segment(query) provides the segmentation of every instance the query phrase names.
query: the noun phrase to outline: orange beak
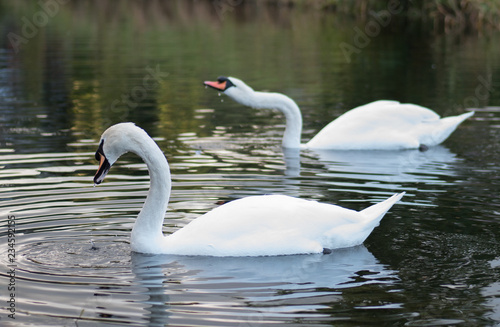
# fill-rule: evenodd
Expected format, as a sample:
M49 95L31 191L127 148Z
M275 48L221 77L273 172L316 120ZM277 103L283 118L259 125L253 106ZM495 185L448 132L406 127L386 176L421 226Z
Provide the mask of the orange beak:
M97 185L101 183L111 167L107 159L103 153L103 142L101 142L98 149L95 154L95 159L99 162L99 166L97 171L94 177L94 184Z
M226 81L222 82L214 81L205 81L204 84L206 86L208 86L220 91L224 91L226 88Z

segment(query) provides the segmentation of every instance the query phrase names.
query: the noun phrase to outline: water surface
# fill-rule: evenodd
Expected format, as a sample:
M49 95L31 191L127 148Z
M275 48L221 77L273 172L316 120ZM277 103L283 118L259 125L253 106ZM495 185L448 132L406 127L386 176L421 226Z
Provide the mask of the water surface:
M338 44L353 42L354 27L363 25L329 13L245 5L218 14L212 3L152 2L143 6L124 1L112 10L106 1L93 4L67 3L18 50L6 39L0 51L0 215L3 227L0 231L1 325L126 325L264 326L279 323L298 325L494 326L500 322L500 198L500 95L498 51L499 36L427 36L415 31L384 30L348 62ZM130 252L129 233L148 190L149 179L145 165L134 155L125 155L114 165L104 183L95 188L91 180L97 168L94 155L101 132L111 124L131 120L146 129L164 151L172 169L173 189L163 233L171 233L223 202L257 194L282 194L332 203L359 210L401 191L408 192L401 202L394 206L363 245L327 254L253 258L219 258L141 255ZM322 127L348 109L381 98L426 105L443 116L476 111L444 144L425 151L323 151L283 152L280 145L285 121L278 112L245 108L201 85L221 75L240 77L256 89L283 92L297 101L304 115L303 141L307 141ZM4 8L0 22L3 35L14 32L22 36L23 17L32 18L41 8L22 2ZM11 266L15 264L15 321L9 318L7 291ZM15 262L9 262L6 220L15 216Z

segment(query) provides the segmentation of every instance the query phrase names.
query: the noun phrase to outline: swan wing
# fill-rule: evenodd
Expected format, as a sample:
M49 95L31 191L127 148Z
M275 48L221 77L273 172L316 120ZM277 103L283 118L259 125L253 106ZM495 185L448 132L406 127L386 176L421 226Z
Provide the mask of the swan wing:
M348 247L362 243L385 213L369 214L332 205L280 195L267 195L265 196L253 196L230 202L215 209L198 218L166 238L165 249L174 254L197 255L236 256L280 255L304 253L321 253L325 247L332 248ZM336 240L331 238L337 238L340 234L342 237ZM371 222L377 219L376 223Z
M445 120L452 117L441 119L439 115L427 108L413 104L403 104L396 101L380 100L353 109L345 113L329 124L307 143L306 147L329 149L378 149L393 150L409 148L418 148L423 144L430 146L438 144L445 140L460 123L471 115L470 113L462 115L456 120L446 122Z

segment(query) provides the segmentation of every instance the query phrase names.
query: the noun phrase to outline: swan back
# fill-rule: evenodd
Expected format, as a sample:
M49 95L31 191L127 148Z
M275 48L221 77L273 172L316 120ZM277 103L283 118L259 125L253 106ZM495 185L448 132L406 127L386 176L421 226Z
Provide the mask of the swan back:
M474 114L468 113L457 116L442 118L430 109L414 104L403 104L396 101L380 100L353 109L345 113L327 125L305 145L309 148L352 150L370 149L387 150L416 149L422 146L433 146L442 143L456 128L462 121Z
M359 212L334 205L280 195L253 196L233 201L218 207L198 218L166 238L166 246L172 253L190 255L241 256L282 255L305 253L321 253L324 248L334 249L358 245L364 242L386 213L405 193L401 193Z

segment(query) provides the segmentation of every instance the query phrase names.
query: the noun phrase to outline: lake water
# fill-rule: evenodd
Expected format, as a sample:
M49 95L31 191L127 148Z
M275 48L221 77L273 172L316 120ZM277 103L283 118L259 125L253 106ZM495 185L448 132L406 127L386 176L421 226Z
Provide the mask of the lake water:
M362 39L357 33L374 21L356 22L332 13L229 2L218 8L214 2L162 2L106 1L61 3L47 12L36 2L18 1L0 5L0 30L5 37L0 49L0 247L0 325L5 326L163 326L266 326L284 322L290 325L492 326L500 324L500 35L493 32L479 35L428 35L417 27L394 24L373 31ZM249 258L223 258L143 255L130 252L129 233L149 187L148 171L139 158L127 154L114 165L104 183L94 188L92 178L98 167L94 155L100 135L111 124L131 120L146 129L164 151L172 167L173 189L163 233L171 233L223 202L257 194L283 194L330 203L360 210L397 192L406 191L406 197L394 206L362 246L335 251L331 254ZM304 115L303 142L348 109L378 99L391 99L428 106L444 116L476 111L444 144L422 151L302 151L300 158L284 153L280 145L285 121L278 112L246 108L202 85L203 80L213 80L220 75L236 76L258 90L280 91L295 99ZM8 236L8 223L16 230Z

